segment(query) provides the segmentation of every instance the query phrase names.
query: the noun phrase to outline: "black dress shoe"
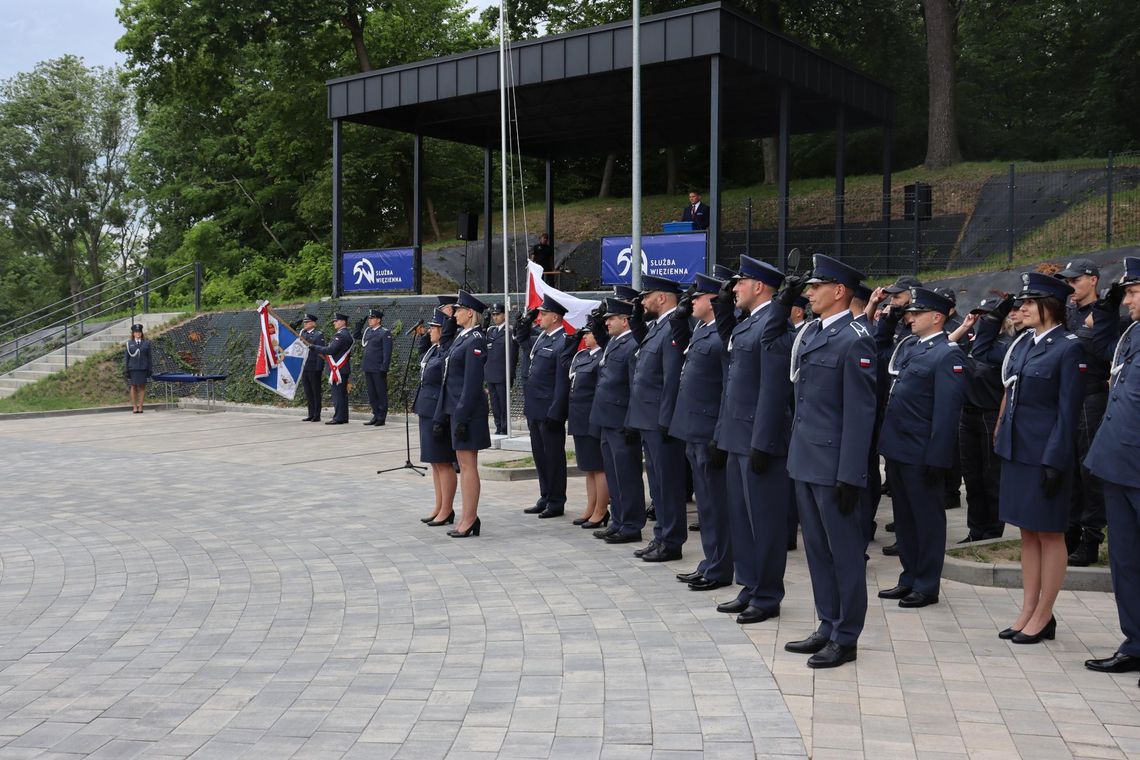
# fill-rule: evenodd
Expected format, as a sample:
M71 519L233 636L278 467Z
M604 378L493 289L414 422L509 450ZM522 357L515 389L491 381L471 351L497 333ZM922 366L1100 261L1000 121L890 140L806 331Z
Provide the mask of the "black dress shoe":
M700 532L700 526L699 522L694 522L688 525L688 530L692 532Z
M1140 657L1115 652L1111 657L1100 659L1089 659L1084 662L1085 667L1096 672L1111 673L1119 673L1140 671Z
M688 583L689 589L695 591L708 591L723 587L730 585L730 581L716 581L703 577Z
M580 526L584 523L589 522L588 516L583 518L577 518L573 520L572 524L576 526Z
M336 425L347 424L347 421L342 421L332 420L325 423L327 425Z
M719 604L716 608L718 612L730 614L738 614L743 612L751 605L745 600L735 599L731 601Z
M603 528L609 525L611 519L609 512L605 513L600 521L590 521L588 520L580 524L580 528L590 530L601 527Z
M641 559L646 562L663 562L679 560L682 558L682 551L680 547L667 547L663 545L659 545L653 551L642 554Z
M640 558L651 552L661 545L655 540L651 540L646 546L634 551L634 556Z
M1055 617L1051 617L1050 621L1037 634L1027 634L1023 631L1016 632L1010 640L1013 644L1036 644L1046 639L1051 640L1055 639L1056 627L1056 621Z
M882 554L888 556L898 556L899 552L898 551L897 542L887 546L882 547Z
M371 426L376 424L376 421L377 420L373 419L363 423L361 423L365 426Z
M656 521L657 517L655 508L651 508L647 509L646 513L646 517L647 521Z
M436 527L446 525L454 524L455 518L455 514L453 510L446 518L433 520L426 523L429 527Z
M592 535L596 538L601 539L605 539L618 533L617 525L611 525L601 530L595 530Z
M817 631L802 640L792 641L787 642L784 646L785 651L802 654L815 654L824 648L829 643L830 639Z
M538 514L539 519L545 519L549 518L560 517L564 515L564 510L550 510L548 509Z
M998 635L999 639L1010 640L1021 631L1010 628L1006 628L999 632Z
M798 546L797 538L792 537L788 542L786 546L787 551L793 551L797 550Z
M687 573L679 573L675 576L678 581L685 583L691 583L701 579L705 576L700 571L694 570L693 572Z
M374 423L374 426L385 426L386 422L386 421L382 419Z
M899 600L899 607L906 608L919 608L938 603L938 595L930 595L915 591L911 592Z
M878 591L878 598L885 599L902 599L911 593L912 588L900 585L896 585L894 588Z
M736 619L736 623L741 624L749 624L761 622L779 616L779 609L771 610L764 610L758 607L752 606L748 606L745 610L738 615Z
M811 668L833 668L857 660L857 645L844 646L830 640L821 650L810 657L807 662L807 666Z
M631 533L621 533L616 531L604 539L608 544L616 544L635 543L643 541L641 531Z
M435 515L432 515L425 518L420 518L421 522L426 524L434 521L435 519Z
M526 508L523 510L525 514L540 514L547 510L544 505L534 505L534 506Z
M302 419L302 421L309 422L313 420L314 419L310 416Z
M974 536L972 534L967 536L956 543L961 544L965 544L973 542L980 540L979 538Z
M888 532L895 533L895 524L893 521L885 524L885 530Z

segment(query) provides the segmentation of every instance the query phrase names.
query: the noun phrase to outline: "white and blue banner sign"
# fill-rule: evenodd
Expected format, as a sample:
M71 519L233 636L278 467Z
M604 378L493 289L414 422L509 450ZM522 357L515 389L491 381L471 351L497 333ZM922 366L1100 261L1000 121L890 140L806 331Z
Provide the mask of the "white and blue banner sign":
M342 255L342 288L343 292L402 290L413 290L415 286L414 273L414 248L409 248L345 251Z
M662 277L686 284L692 281L697 273L706 273L706 232L680 234L646 235L642 237L641 273ZM601 276L603 285L630 284L632 279L631 236L626 236L602 237L601 248Z

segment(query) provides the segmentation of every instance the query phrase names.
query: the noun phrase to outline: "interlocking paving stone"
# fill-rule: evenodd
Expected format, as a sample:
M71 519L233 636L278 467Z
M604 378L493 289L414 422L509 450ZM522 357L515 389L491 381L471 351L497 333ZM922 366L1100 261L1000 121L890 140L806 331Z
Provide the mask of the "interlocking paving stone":
M381 429L301 425L292 417L166 412L0 422L0 477L6 485L0 534L0 758L489 758L493 757L598 758L892 757L1140 756L1140 697L1134 675L1106 676L1086 672L1080 661L1115 649L1120 636L1110 594L1063 592L1058 602L1058 639L1041 647L1014 647L994 636L1016 613L1021 591L944 583L940 605L913 612L875 599L876 589L894 585L899 565L872 543L868 571L871 604L857 664L832 671L812 672L781 646L816 625L803 551L790 554L781 617L743 628L712 608L736 592L692 593L672 579L700 558L695 533L682 562L653 566L634 560L629 546L609 547L563 520L535 521L519 511L533 500L534 483L483 483L482 537L457 542L417 522L432 505L431 482L404 471L377 477L374 470L404 462L404 435L398 423ZM963 509L947 512L951 541L964 533ZM583 481L571 478L568 516L583 502ZM877 519L889 520L889 499Z

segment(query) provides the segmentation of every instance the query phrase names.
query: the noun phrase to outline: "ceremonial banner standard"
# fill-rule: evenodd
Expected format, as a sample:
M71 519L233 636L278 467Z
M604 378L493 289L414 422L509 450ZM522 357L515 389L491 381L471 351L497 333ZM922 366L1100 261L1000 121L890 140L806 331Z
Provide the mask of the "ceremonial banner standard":
M543 268L538 264L532 261L527 263L527 309L534 309L541 305L543 298L548 294L568 310L564 318L565 331L572 333L584 327L590 312L600 304L598 300L582 299L559 290L543 281Z
M414 248L400 248L398 249L386 249L347 251L342 254L342 270L341 277L343 292L399 290L415 290Z
M309 349L293 330L273 313L268 302L262 302L258 308L258 349L254 371L255 382L289 400L294 399L302 368Z
M641 273L685 283L693 282L696 273L706 273L706 232L696 232L679 234L647 235L642 237ZM602 237L601 252L602 283L606 285L630 284L632 279L632 238L628 236Z

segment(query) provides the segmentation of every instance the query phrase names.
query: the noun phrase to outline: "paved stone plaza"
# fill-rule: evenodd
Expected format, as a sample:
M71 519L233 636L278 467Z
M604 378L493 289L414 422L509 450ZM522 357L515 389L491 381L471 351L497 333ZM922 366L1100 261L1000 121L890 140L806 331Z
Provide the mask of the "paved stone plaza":
M520 514L534 500L535 483L483 483L483 536L457 541L417 521L431 511L431 482L406 471L377 476L374 470L404 462L404 427L314 426L287 415L169 412L0 420L0 474L4 484L0 533L0 758L387 758L391 757L740 758L770 755L828 757L1140 757L1137 675L1104 676L1085 671L1082 659L1112 652L1120 637L1110 594L1062 592L1058 607L1058 637L1044 646L1018 647L995 637L1014 618L1021 592L946 582L939 605L913 612L873 598L875 589L895 585L898 561L881 555L882 531L870 553L871 610L856 665L814 673L781 646L812 631L814 619L803 551L791 554L781 618L745 628L713 608L736 592L691 593L672 576L693 568L700 552L694 535L683 562L652 566L632 558L633 546L605 546L565 520L537 520ZM571 512L579 512L585 485L571 480ZM950 536L964 536L964 510L955 510Z

